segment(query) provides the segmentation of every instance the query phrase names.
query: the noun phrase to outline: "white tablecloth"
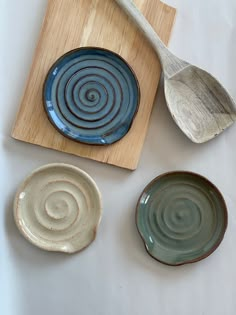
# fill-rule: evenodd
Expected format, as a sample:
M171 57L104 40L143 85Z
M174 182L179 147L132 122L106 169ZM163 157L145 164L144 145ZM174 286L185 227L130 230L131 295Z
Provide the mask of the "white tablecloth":
M236 168L236 124L214 140L202 145L193 144L186 138L174 123L166 107L161 86L153 113L148 134L139 166L135 172L131 172L92 161L45 149L11 139L10 133L28 75L46 5L47 0L0 0L0 59L1 63L0 88L1 119L0 128L0 160L1 164L0 181L1 194L0 239L0 314L5 315L134 315L204 315L236 315L236 186L235 182ZM195 264L175 268L162 265L147 255L135 225L135 205L142 190L151 179L164 172L174 170L190 170L208 177L221 191L225 198L229 213L229 226L223 242L217 251L207 259ZM12 203L15 191L18 185L34 168L50 162L64 162L73 164L87 171L96 181L103 195L104 205L103 218L96 241L86 250L79 254L69 256L41 251L27 242L19 233L15 226L12 215ZM168 0L169 4L177 7L178 11L170 47L178 56L204 68L214 74L225 86L236 100L236 0Z

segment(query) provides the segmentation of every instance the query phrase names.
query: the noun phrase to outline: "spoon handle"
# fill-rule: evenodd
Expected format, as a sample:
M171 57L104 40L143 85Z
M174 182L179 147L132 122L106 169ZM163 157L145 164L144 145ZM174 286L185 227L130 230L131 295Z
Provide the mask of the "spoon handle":
M170 77L186 66L187 64L172 54L164 44L150 24L139 10L135 5L132 0L115 0L120 7L125 11L127 15L131 17L135 23L140 29L144 34L151 44L158 56L159 57L164 74L168 77Z

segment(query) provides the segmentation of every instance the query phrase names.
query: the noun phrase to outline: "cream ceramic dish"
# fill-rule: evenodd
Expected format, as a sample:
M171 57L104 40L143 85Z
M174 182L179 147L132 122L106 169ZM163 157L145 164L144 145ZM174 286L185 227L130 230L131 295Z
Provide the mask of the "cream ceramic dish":
M64 164L48 164L34 171L21 185L16 195L14 203L14 216L17 227L26 239L35 245L45 250L72 253L79 251L89 246L96 237L97 229L101 219L102 212L101 195L94 180L86 173L75 166Z

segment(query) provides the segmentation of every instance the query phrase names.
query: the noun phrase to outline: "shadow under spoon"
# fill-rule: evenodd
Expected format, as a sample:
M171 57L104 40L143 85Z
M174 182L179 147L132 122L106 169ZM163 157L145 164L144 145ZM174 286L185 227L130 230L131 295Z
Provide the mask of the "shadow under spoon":
M164 75L164 88L167 105L172 116L175 121L180 128L189 139L196 143L203 143L215 137L235 122L236 118L236 107L234 101L226 90L212 75L205 71L180 59L171 53L160 39L150 24L134 4L131 0L115 0L133 20L142 31L151 44L158 56L161 64Z

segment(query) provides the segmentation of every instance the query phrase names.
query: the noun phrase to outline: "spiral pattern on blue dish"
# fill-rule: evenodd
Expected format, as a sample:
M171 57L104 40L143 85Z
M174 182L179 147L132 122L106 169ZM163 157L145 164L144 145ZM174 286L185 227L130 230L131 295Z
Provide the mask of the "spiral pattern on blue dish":
M219 241L224 233L227 222L227 215L223 199L219 193L210 182L201 177L191 173L178 172L161 176L155 180L144 190L137 207L137 225L140 233L145 242L146 247L150 254L159 260L166 263L175 265L192 261L209 253L212 249Z
M94 48L82 48L70 52L59 59L53 66L49 72L44 85L44 102L46 111L49 118L52 123L61 133L70 138L84 143L105 145L103 144L110 144L119 140L127 133L131 126L139 105L139 89L136 77L124 60L117 55L107 50Z

